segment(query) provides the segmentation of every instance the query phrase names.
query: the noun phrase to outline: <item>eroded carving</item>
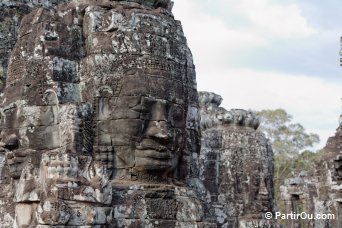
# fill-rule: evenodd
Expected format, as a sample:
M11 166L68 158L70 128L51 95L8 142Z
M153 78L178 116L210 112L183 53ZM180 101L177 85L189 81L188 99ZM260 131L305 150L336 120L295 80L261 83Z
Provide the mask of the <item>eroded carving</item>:
M199 97L201 112L202 145L200 156L200 177L205 187L205 197L209 206L206 211L208 217L214 217L218 227L276 227L275 221L264 219L264 213L274 211L273 166L273 153L270 144L264 135L260 132L256 131L259 125L259 121L257 117L253 112L239 109L233 109L228 111L219 106L223 98L216 94L208 92L199 92Z
M221 107L219 107L222 101L222 97L221 96L211 92L199 92L199 101L201 108L201 128L206 129L217 126L222 124L227 125L238 127L246 127L251 128L256 130L260 126L260 121L253 111L240 109L233 109L229 111Z
M16 188L13 194L5 197L10 204L10 216L18 227L39 226L91 226L104 225L116 227L126 227L134 220L141 226L157 221L168 223L170 219L174 227L187 227L204 221L202 203L187 186L187 180L198 176L197 163L199 144L199 116L194 64L180 24L171 14L172 3L168 0L140 1L89 1L72 1L53 10L38 9L25 16L21 24L18 41L12 53L4 96L1 104L2 112L0 153L5 160L0 172L8 172L11 178L1 190ZM119 218L115 213L122 210L117 201L121 200L126 209ZM139 198L135 201L139 207L131 203L131 194ZM28 216L22 217L17 214L24 209ZM142 209L138 217L131 212Z

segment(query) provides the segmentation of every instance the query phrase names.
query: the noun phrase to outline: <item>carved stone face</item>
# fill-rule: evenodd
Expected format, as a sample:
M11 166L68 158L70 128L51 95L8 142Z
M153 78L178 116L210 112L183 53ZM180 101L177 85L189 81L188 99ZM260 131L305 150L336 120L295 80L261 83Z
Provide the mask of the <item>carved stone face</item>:
M141 137L137 141L135 149L136 168L155 169L164 169L173 168L177 165L179 157L182 151L182 146L184 143L184 129L185 125L184 112L184 108L180 105L175 104L166 100L146 97L142 97L141 102L141 108L140 112L142 113L141 117L143 120L143 129Z
M147 171L152 177L164 174L179 167L180 160L190 140L186 134L193 134L192 138L196 138L196 126L186 119L190 115L197 116L197 94L195 78L195 71L190 50L187 46L180 23L162 14L156 15L143 10L139 7L129 14L123 14L119 9L107 10L102 10L100 14L96 12L97 8L89 8L84 17L84 35L88 55L80 62L80 81L85 83L81 93L82 100L91 102L96 117L95 144L94 149L95 159L101 162L115 171L115 177L128 177L136 171ZM131 1L142 3L149 9L170 6L170 0L156 1Z
M171 81L166 79L158 79L151 76L143 76L137 75L131 80L135 80L133 89L129 79L123 82L122 92L116 99L113 110L114 120L111 121L112 141L116 155L115 164L116 168L133 167L138 170L145 170L166 171L175 168L184 149L184 144L187 106L183 100L184 97L183 90L175 87ZM136 95L131 94L132 90L137 91Z
M0 136L1 140L1 146L6 154L10 177L19 178L23 169L27 162L30 162L38 167L40 162L40 155L43 150L49 150L58 148L60 146L57 115L56 107L52 106L31 106L18 102L16 103L12 103L6 106L3 110L4 116L3 116L1 125L3 129Z
M21 151L17 150L19 142L17 134L14 133L9 135L12 137L6 137L7 132L10 132L5 130L3 131L2 132L2 137L4 137L5 138L1 140L2 148L1 148L3 155L5 155L7 159L7 163L9 170L9 175L14 178L19 178L23 169L25 161L26 161L26 155L25 151Z
M30 151L25 149L20 148L20 134L23 128L23 124L20 120L24 118L22 105L18 107L15 103L12 103L6 107L3 111L4 115L2 118L2 131L0 136L1 138L1 144L2 150L6 155L7 159L7 163L9 170L9 175L13 178L19 178L27 160L27 157Z
M196 94L195 74L191 53L184 38L180 23L162 14L157 17L144 11L139 5L131 15L123 15L115 3L111 10L89 6L84 16L84 23L77 28L77 34L83 34L84 42L71 31L66 32L64 23L74 23L74 20L60 19L59 23L64 26L57 26L53 23L36 29L46 36L43 43L27 44L19 41L16 55L28 55L13 59L24 63L12 62L8 80L8 86L5 91L8 103L23 100L25 101L23 122L11 127L19 141L19 148L31 153L30 150L39 151L37 159L48 150L56 150L91 156L110 171L114 169L126 172L130 170L149 170L164 173L176 168L184 150L186 140L188 148L190 139L185 136L191 130L192 138L196 138L196 128L186 120L189 113L196 117L195 111L197 103ZM77 113L64 121L62 116L67 116L66 108L67 104L73 104L78 111L81 105L89 106L89 115L78 122ZM152 8L171 6L169 0L142 1L151 4ZM45 61L25 57L39 55L32 50L39 50L40 45L45 47ZM108 21L110 27L116 31L113 35L105 29ZM70 45L79 51L65 53ZM17 72L14 66L24 65L22 71ZM58 47L54 39L63 40ZM32 14L25 23L30 24ZM17 112L13 117L21 119ZM64 57L55 57L56 52ZM29 121L32 116L37 117L33 121ZM59 34L52 39L49 35ZM19 52L23 47L27 52ZM20 159L26 160L27 154ZM99 14L95 18L92 13ZM136 24L128 23L135 20ZM33 39L37 34L31 34ZM22 93L17 93L18 87ZM11 131L3 134L10 135ZM18 169L17 176L21 173Z

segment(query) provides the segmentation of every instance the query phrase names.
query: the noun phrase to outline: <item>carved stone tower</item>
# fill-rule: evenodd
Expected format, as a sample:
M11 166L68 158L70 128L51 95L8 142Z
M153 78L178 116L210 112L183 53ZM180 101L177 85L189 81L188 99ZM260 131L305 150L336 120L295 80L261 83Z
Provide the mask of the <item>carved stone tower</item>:
M235 109L228 111L220 107L222 99L219 95L207 92L200 92L199 97L201 112L202 146L200 156L200 177L207 191L206 196L206 201L210 206L206 212L208 217L217 222L217 227L275 227L273 220L266 220L264 216L266 212L274 212L275 207L273 181L273 153L270 145L264 134L256 130L259 126L259 120L253 112L239 109Z

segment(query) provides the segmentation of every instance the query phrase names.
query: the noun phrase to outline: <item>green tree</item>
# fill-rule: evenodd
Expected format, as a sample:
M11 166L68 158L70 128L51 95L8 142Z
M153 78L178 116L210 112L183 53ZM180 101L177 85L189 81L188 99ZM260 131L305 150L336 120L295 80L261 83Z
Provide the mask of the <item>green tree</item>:
M285 110L281 109L277 109L275 110L263 110L256 113L260 118L261 123L260 130L263 131L270 140L273 147L274 154L277 156L280 155L286 157L292 157L298 154L305 149L312 147L320 141L318 134L307 133L305 129L301 124L297 123L292 123L292 116L288 114Z
M309 149L316 145L320 140L318 135L313 133L307 133L304 127L298 123L292 123L292 116L282 109L277 109L275 110L264 110L257 112L261 122L259 130L263 131L270 141L271 142L275 157L275 173L274 177L275 189L275 197L279 210L284 212L284 208L285 206L281 199L280 192L280 187L284 182L285 179L292 177L294 171L299 170L308 170L313 167L314 162L322 153L321 151L317 153L313 153Z

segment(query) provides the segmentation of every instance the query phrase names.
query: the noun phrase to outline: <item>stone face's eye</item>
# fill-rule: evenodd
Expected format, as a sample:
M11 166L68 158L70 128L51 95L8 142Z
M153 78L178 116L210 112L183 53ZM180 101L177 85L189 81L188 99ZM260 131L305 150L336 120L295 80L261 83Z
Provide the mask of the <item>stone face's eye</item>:
M144 113L145 113L145 114L150 112L150 105L144 104L139 104L131 108L133 110L137 112Z
M13 103L7 107L5 107L3 111L5 115L12 115L15 110L16 110L17 106L17 105Z
M136 106L134 110L138 111L138 108L141 115L141 119L151 119L152 117L152 112L153 106L156 102L157 101L151 98L146 97L142 97L141 102L141 104Z

